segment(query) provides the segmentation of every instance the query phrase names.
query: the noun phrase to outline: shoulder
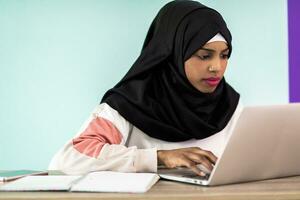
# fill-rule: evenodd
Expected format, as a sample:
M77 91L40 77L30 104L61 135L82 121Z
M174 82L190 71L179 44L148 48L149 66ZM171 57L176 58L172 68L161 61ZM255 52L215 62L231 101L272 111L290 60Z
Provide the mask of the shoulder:
M118 130L124 133L128 133L132 128L132 124L128 121L121 115L120 115L118 111L114 109L109 105L106 103L101 103L94 108L93 113L93 117L96 118L104 118L104 119L109 121L115 126L119 129Z
M117 110L113 109L111 106L106 103L101 103L94 108L93 113L94 117L101 117L111 121L121 120L125 120L125 118L124 118L119 114Z

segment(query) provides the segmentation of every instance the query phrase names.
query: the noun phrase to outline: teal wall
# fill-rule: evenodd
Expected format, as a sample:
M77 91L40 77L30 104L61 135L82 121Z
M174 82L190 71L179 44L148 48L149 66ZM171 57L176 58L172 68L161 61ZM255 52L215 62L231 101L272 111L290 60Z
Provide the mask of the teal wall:
M0 0L0 137L0 169L15 169L22 168L45 169L54 153L70 138L74 135L94 107L100 100L105 91L114 85L126 72L139 54L147 29L156 13L169 0L122 0L106 1L90 0L84 1L80 0ZM245 105L288 103L287 35L286 0L243 1L235 0L219 0L211 1L207 0L202 2L220 11L226 20L233 35L233 53L226 75L228 80L241 94Z

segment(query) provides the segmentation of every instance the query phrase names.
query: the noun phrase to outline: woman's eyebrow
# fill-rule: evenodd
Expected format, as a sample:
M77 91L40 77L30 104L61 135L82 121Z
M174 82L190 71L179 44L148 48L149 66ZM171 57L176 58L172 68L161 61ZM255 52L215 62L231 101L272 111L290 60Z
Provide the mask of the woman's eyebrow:
M225 49L220 52L224 52L230 49L228 48Z
M204 47L200 48L200 50L204 50L212 52L215 52L215 50L213 49L202 48ZM221 52L225 52L225 51L229 50L229 48L225 48L227 49L221 50Z

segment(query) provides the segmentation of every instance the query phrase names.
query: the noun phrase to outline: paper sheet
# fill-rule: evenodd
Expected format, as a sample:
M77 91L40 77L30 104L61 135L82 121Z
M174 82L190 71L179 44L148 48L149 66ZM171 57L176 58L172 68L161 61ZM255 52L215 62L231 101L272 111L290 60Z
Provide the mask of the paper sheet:
M152 173L126 173L118 172L104 171L99 172L94 172L87 175L78 181L77 183L72 186L71 191L88 192L121 192L138 193L142 193L148 191L159 179L159 175Z
M68 191L71 187L74 181L80 178L82 176L28 176L23 178L22 178L5 184L1 186L0 187L0 191Z

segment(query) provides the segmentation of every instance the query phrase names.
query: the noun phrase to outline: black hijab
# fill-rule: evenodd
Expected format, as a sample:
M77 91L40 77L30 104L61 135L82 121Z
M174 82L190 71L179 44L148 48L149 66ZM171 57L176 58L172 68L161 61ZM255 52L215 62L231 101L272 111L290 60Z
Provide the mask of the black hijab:
M184 62L210 39L218 33L221 33L227 42L230 54L232 49L231 44L231 35L222 17L218 12L199 3L194 1L172 1L164 6L159 12L153 21L149 29L140 55L128 72L116 86L106 92L101 102L102 103L106 102L126 119L134 125L150 136L159 139L172 142L206 138L222 130L227 124L231 118L237 106L239 99L239 95L223 78L216 89L213 93L203 93L199 91L191 85L186 76L184 70Z

